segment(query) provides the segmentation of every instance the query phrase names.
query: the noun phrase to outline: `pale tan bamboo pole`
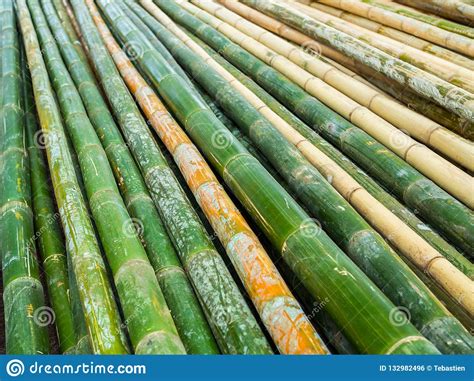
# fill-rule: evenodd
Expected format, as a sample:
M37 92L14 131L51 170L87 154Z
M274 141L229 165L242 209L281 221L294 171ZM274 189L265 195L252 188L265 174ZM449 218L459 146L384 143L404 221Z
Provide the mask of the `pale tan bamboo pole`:
M474 301L471 297L474 291L474 284L471 280L397 217L387 208L372 196L359 184L332 160L312 144L298 132L275 113L259 98L220 65L192 40L165 14L149 0L139 0L140 4L163 25L186 45L205 60L208 65L215 70L259 111L286 139L297 147L302 153L326 178L330 178L332 186L378 231L412 263L431 278L434 282L455 300L471 317L474 310ZM183 2L179 1L180 5L185 6Z
M284 57L276 53L251 37L230 25L226 20L245 29L248 33L265 34L267 41L273 38L277 39L274 44L281 46L279 38L249 22L236 14L217 4L206 0L191 0L203 8L201 9L187 2L182 3L183 8L210 25L275 69L279 71L315 97L365 131L410 164L467 205L474 208L474 178L463 171L425 146L419 143L365 107L361 105ZM221 19L216 18L210 14L216 11ZM294 50L293 46L289 45L286 54ZM362 91L360 85L356 91ZM301 51L300 56L304 60L303 54ZM253 32L248 30L253 28Z
M331 15L314 8L298 2L290 1L291 6L303 12L314 19L349 35L405 62L407 62L452 84L468 91L474 94L474 73L470 70L427 53L387 37Z
M413 18L409 17L409 13L403 14L396 13L397 7L399 10L402 6L398 4L390 2L373 0L365 0L364 2L357 0L318 0L322 3L340 8L352 13L362 16L424 39L471 57L474 57L474 44L469 37L448 31Z
M470 59L462 55L402 31L384 25L375 21L353 14L349 12L313 1L309 1L308 5L319 10L337 17L354 24L402 43L439 58L470 70L474 70L474 62ZM304 0L297 0L301 2Z
M465 3L461 1L455 0L396 0L396 2L431 13L469 25L474 25L474 9L473 2L469 3Z
M411 110L407 107L388 97L379 89L371 85L358 92L359 85L353 80L329 66L320 64L317 56L321 54L347 67L361 67L360 63L323 44L318 42L298 31L260 12L237 1L226 0L221 2L229 9L239 14L244 18L266 29L299 45L306 50L317 52L315 57L309 61L302 59L308 56L299 54L296 50L287 55L287 57L340 91L356 100L399 128L406 131L416 139L440 151L448 157L472 171L474 167L474 160L472 160L472 145L470 141L463 138L422 115ZM284 40L274 46L279 48L280 44L284 45ZM265 37L263 33L260 42L265 42ZM284 52L286 48L282 47L280 54Z

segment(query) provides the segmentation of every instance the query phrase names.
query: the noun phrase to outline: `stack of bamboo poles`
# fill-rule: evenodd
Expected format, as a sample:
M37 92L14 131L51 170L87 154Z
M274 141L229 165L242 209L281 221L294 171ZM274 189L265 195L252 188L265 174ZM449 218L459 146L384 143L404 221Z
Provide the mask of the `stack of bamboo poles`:
M341 353L406 354L474 354L474 270L472 262L474 242L474 108L472 7L464 2L357 0L174 0L0 0L1 35L0 226L6 352L10 354L60 353L93 354L318 354Z

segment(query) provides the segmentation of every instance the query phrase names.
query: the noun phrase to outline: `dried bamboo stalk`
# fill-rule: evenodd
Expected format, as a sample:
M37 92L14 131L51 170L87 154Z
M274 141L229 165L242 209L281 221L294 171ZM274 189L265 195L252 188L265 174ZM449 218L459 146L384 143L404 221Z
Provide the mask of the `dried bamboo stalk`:
M321 11L314 7L310 7L293 1L291 5L318 21L332 27L374 47L375 47L388 54L434 75L454 85L464 89L472 93L474 92L474 79L472 71L453 63L414 48L408 45L366 29L355 24Z
M322 4L319 2L309 2L308 5L319 10L337 17L377 33L403 43L412 47L463 67L470 70L474 70L474 64L472 60L460 54L417 37L394 28L389 27L374 21L334 7Z
M319 0L326 5L332 5L358 15L362 16L437 44L471 57L474 57L474 43L471 41L474 36L472 29L461 25L447 29L442 29L450 26L448 21L442 20L435 26L436 22L432 21L433 17L428 16L414 10L390 1L368 0L361 1L355 0Z
M247 29L253 28L253 24L246 22L246 20L218 5L207 1L196 0L192 2L198 4L203 8L215 13L220 10L219 17L240 27L245 24L248 35L241 32L227 23L218 19L186 2L181 3L184 8L210 25L236 43L275 69L279 71L304 89L375 138L417 169L460 200L472 208L474 207L474 178L458 168L426 147L420 144L369 110L312 75L297 65L248 36L250 34L260 36L265 30L258 30L252 33ZM294 47L290 46L286 53L294 52ZM271 46L281 45L278 39ZM272 35L266 34L267 40L271 40Z
M433 142L438 141L437 145L444 145L444 132L450 132L439 127L444 126L466 138L473 140L474 136L474 127L471 134L468 121L450 112L450 118L443 117L446 110L435 104L430 102L432 107L426 110L430 112L429 116L440 124L434 123L430 120L406 107L399 109L400 104L389 98L374 94L367 101L359 101L367 107L374 103L373 110L395 125L406 130L417 139L427 144L435 144L423 137L425 133L433 138ZM326 46L317 42L299 31L286 25L281 22L239 2L228 1L224 4L230 9L256 24L300 46L311 55L315 55L314 60L323 61L329 57L338 62L349 66L356 65L363 66L357 62ZM338 72L324 67L321 75L324 75L323 79L333 86L340 86L340 90L351 96L359 95L357 91L353 91L353 86L356 90L360 85L353 81L348 77L339 78ZM363 79L366 83L380 94L384 95L383 91ZM308 64L308 70L314 70L313 74L317 75L315 64ZM404 116L407 112L408 120L415 122L406 125L406 118L399 118L400 114ZM340 71L346 70L345 66L338 66ZM441 131L439 139L435 138L439 133L435 131ZM456 156L455 152L450 152L449 156ZM464 162L473 162L464 158ZM370 94L370 89L363 90ZM444 149L450 149L448 144ZM293 53L289 58L295 57ZM456 161L463 160L459 157ZM318 55L324 54L324 58ZM362 80L357 77L358 82ZM372 68L372 73L376 73Z
M466 91L399 59L393 57L355 38L315 20L293 7L275 0L242 0L245 4L269 14L291 26L301 30L312 38L318 38L324 43L368 66L380 72L401 84L406 86L425 98L430 99L453 112L474 122L474 95Z

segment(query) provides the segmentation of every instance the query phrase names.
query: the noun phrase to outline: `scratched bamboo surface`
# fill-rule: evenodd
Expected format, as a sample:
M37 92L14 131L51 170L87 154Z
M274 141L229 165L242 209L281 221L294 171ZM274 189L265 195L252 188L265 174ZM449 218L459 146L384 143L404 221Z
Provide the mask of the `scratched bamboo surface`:
M183 354L322 354L337 353L474 354L474 271L472 247L474 240L474 108L472 2L457 0L174 0L0 0L0 98L2 122L0 132L0 249L2 253L3 304L0 348L10 354L57 352L68 354L170 353Z

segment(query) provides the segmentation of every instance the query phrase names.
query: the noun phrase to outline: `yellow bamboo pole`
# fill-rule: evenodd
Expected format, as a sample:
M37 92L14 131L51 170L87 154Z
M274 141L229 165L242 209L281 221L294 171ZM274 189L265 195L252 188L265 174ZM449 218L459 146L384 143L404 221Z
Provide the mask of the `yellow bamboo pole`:
M367 108L398 128L423 143L435 149L455 162L474 172L474 146L472 142L463 138L428 118L412 110L387 96L377 89L347 75L340 70L335 69L326 63L316 55L305 54L304 49L311 49L333 59L353 62L353 60L332 49L322 45L296 30L239 2L231 0L220 0L226 7L244 18L248 22L238 21L233 25L243 31L251 33L260 42L273 49L293 62ZM297 48L283 39L275 36L271 32L291 40L300 45L301 49ZM259 29L257 25L269 30ZM251 21L254 26L247 26Z
M471 57L474 57L474 44L472 39L462 35L445 30L440 28L406 16L395 12L396 8L401 8L402 6L393 2L372 0L363 2L358 0L319 0L319 2L336 7L402 31Z
M418 268L431 277L435 283L453 297L471 317L474 310L474 300L470 300L473 292L473 282L410 228L406 225L387 208L372 196L359 184L332 160L317 148L274 112L259 98L220 65L192 40L165 14L149 0L140 0L141 5L164 26L192 50L205 60L207 64L224 78L243 96L289 141L297 147L308 160L325 176L332 179L331 184L361 215L401 253ZM181 1L179 5L185 5Z
M425 12L429 12L445 18L459 22L470 26L474 25L474 4L473 0L396 0L396 2L419 9Z
M150 86L145 81L115 41L97 10L91 12L100 34L128 88L134 96L152 126L173 157L199 205L217 234L265 325L281 353L288 354L327 354L328 350L316 332L258 239L219 182L201 154L169 112ZM93 9L92 2L87 3Z
M354 37L393 56L411 64L444 80L454 85L462 88L470 92L474 92L474 79L473 72L470 70L419 50L405 44L363 28L352 23L331 15L309 6L297 2L291 1L291 5L316 20Z
M442 59L470 70L474 70L474 62L470 59L462 55L402 31L389 27L377 22L328 5L313 1L308 1L307 5L317 9L374 32L403 43L419 50L438 57ZM297 0L305 4L303 0Z
M236 43L275 69L279 71L315 97L365 131L410 164L468 206L474 209L474 178L434 152L425 146L419 143L365 107L361 105L284 57L276 53L251 37L225 22L229 21L235 25L240 26L245 24L247 33L254 34L248 30L255 26L238 15L212 2L200 0L193 0L192 2L200 5L203 9L198 8L187 2L181 3L184 8L210 25ZM219 19L210 14L220 9ZM253 31L259 35L263 31ZM274 36L268 33L268 39ZM204 9L209 10L208 14ZM295 47L291 47L292 52ZM225 17L226 21L222 21Z

